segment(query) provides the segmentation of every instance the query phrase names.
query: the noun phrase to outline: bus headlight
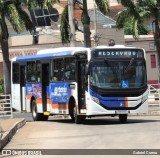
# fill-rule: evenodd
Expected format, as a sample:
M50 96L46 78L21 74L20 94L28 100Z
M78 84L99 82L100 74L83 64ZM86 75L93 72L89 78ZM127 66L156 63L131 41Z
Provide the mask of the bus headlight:
M98 104L100 104L99 99L97 97L91 96L92 100Z
M142 103L143 103L148 99L148 95L146 95L142 97Z

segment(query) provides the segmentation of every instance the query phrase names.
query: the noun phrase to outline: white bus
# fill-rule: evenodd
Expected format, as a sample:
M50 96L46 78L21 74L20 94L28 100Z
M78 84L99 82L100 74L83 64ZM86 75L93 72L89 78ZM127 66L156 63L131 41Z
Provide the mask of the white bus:
M116 45L114 46L103 46L95 48L71 47L67 47L42 50L37 53L37 55L16 57L12 61L12 105L15 110L32 112L33 119L36 121L43 120L47 120L50 115L69 115L75 123L80 123L85 120L86 117L103 116L114 116L119 115L120 122L126 122L128 114L148 113L148 107L147 96L148 98L147 83L146 58L144 50L139 48Z

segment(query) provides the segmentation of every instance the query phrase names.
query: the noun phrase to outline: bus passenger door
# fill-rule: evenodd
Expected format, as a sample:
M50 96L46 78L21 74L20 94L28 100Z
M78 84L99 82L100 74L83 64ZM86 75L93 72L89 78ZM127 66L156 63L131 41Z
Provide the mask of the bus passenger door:
M42 64L42 98L43 112L46 112L47 110L47 86L49 86L49 64Z
M25 83L26 85L26 80L25 75L26 67L24 66L20 66L20 92L21 96L20 94L21 98L20 96L21 100L21 110L23 111L27 110L26 107L26 102L25 98L26 96L26 87Z
M87 61L85 60L78 60L77 63L77 70L78 68L77 72L77 76L78 90L78 104L79 110L82 109L86 109L85 97L86 83L85 69L85 65Z

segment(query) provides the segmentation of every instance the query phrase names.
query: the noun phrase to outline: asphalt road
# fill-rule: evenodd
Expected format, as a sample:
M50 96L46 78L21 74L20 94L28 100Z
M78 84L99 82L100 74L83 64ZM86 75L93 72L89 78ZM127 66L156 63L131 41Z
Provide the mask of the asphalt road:
M31 120L28 121L25 126L18 131L11 141L4 149L24 149L22 150L29 149L126 149L139 149L137 150L146 149L160 149L160 116L130 116L126 124L120 124L118 118L119 117L114 118L106 117L87 119L84 124L79 124L79 125L72 123L70 119L56 119L50 118L50 120L45 122L34 122ZM148 157L148 155L140 155L140 157ZM109 155L110 158L118 156ZM139 155L133 155L135 157L139 157ZM119 157L127 157L122 155ZM100 157L107 157L101 155ZM160 154L155 156L157 158ZM63 157L61 154L59 157ZM63 150L59 152L64 152ZM91 153L92 157L93 157L92 153ZM89 152L95 152L93 151Z

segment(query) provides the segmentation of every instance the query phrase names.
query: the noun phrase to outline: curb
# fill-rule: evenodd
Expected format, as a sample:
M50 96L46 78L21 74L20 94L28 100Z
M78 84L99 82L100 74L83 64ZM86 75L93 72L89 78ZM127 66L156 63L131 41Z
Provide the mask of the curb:
M17 131L17 130L26 124L26 120L24 119L23 119L20 121L15 123L10 129L10 130L5 132L2 137L0 141L0 150L4 148L3 147L7 145L9 143L7 142L11 142L10 141Z

